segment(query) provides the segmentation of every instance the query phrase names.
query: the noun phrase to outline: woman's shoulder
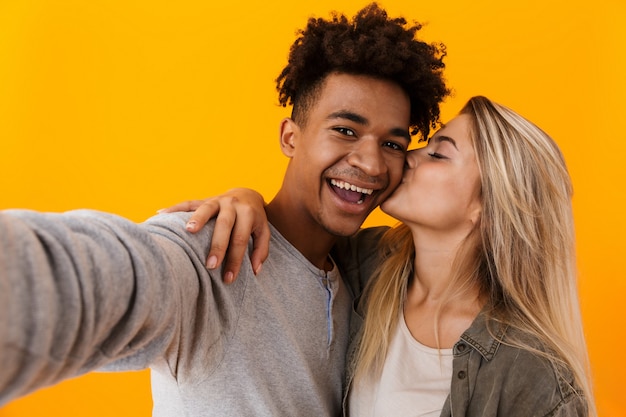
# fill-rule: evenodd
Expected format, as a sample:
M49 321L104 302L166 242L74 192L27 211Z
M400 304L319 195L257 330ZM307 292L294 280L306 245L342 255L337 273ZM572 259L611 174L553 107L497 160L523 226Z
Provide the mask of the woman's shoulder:
M572 374L568 368L558 361L558 355L551 350L546 342L536 335L520 329L510 324L500 321L481 313L474 321L469 329L465 331L461 338L461 343L467 343L480 353L485 363L502 369L511 371L515 370L518 375L518 379L525 376L546 378L546 374L567 378L572 378Z
M557 355L538 337L511 326L483 317L481 323L468 333L464 334L463 338L476 348L476 343L483 348L478 350L481 355L477 369L477 390L482 390L481 386L489 391L489 385L496 385L502 394L503 406L508 403L510 407L520 407L519 400L532 405L528 415L585 415L585 403L580 390L576 385L571 369L559 360ZM543 412L536 414L539 408L543 408Z

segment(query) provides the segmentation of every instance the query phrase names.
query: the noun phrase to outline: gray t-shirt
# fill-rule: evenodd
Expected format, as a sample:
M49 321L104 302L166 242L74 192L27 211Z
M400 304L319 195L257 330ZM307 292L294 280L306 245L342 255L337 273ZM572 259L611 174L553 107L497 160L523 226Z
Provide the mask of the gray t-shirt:
M106 213L78 211L61 214L44 214L26 211L0 212L0 370L0 404L45 385L98 368L121 370L152 368L154 416L282 416L334 416L340 414L351 297L336 268L327 274L313 266L273 228L269 255L259 276L254 276L247 256L237 281L230 286L222 283L221 271L207 271L204 266L213 223L194 236L183 229L189 214L159 215L139 225Z

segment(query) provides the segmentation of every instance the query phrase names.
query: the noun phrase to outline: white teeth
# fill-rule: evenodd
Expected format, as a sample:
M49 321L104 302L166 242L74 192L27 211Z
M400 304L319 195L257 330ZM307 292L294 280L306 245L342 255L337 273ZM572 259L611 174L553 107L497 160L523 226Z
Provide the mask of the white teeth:
M358 192L364 194L370 195L372 194L374 190L372 189L362 188L346 182L333 179L330 181L333 186L347 190Z

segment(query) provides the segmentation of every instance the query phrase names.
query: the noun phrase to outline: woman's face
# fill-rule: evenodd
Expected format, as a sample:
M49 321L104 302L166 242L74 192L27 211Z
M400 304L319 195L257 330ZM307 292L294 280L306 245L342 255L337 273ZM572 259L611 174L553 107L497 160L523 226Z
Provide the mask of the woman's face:
M427 146L410 152L407 156L407 166L401 183L391 196L381 206L382 210L412 228L417 227L444 232L454 230L469 230L479 218L481 209L480 194L480 175L470 135L470 116L462 114L454 118L435 134L429 141Z

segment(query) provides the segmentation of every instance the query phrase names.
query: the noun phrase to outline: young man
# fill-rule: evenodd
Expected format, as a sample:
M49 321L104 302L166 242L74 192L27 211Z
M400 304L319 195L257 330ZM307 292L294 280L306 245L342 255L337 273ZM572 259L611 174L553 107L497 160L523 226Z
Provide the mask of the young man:
M218 271L208 271L204 265L214 224L194 236L183 229L189 214L158 216L139 225L105 213L83 212L52 214L17 211L0 213L0 378L0 404L39 387L104 366L118 370L152 368L154 416L181 415L331 416L340 414L343 377L353 292L343 281L329 253L336 237L353 235L370 212L389 195L401 179L410 128L425 135L439 114L438 105L447 93L441 74L443 51L413 38L419 27L407 27L404 19L390 19L375 3L360 11L351 22L343 16L310 20L291 49L289 62L277 80L281 105L293 104L292 117L281 122L281 149L290 160L281 189L266 208L271 225L271 251L257 280L249 260L244 261L239 278L231 285L224 285Z

